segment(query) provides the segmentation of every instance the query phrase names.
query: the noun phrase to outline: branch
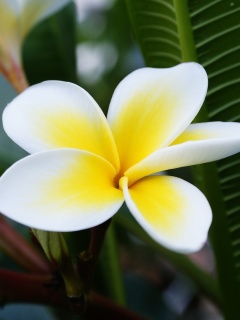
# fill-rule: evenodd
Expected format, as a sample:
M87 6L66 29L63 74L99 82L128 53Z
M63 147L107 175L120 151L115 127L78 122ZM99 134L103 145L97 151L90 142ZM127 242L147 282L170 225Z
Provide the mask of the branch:
M25 303L36 303L48 305L60 308L71 309L79 314L85 312L85 305L84 301L73 301L67 298L60 281L56 278L50 275L32 275L10 271L8 270L0 269L0 300L2 305L15 302L16 303L22 302ZM99 318L99 316L106 320L123 320L121 319L130 320L144 320L144 318L135 314L104 297L103 297L96 293L92 293L85 313L88 320Z
M50 265L44 257L39 253L13 228L6 222L4 218L0 214L0 248L10 257L24 269L30 272L35 273L49 273L51 270Z
M54 306L58 306L67 307L63 291L57 290L58 288L57 283L51 275L34 275L21 273L7 270L3 269L0 269L0 300L2 305L10 303L20 303L18 302L31 303L48 304Z
M27 81L25 73L22 67L22 66L15 62L10 53L7 53L7 60L8 58L7 64L4 65L0 60L0 71L3 75L15 89L17 93L21 93L22 92L27 88L29 87L28 81Z
M102 318L99 316L102 315L105 320L113 320L111 319L118 320L145 320L147 319L130 311L126 308L120 306L116 303L112 301L107 298L100 295L94 292L90 295L91 300L90 305L86 312L87 318L89 320L94 320L98 318Z
M78 256L78 273L82 281L82 285L84 292L88 293L90 290L92 286L92 282L94 277L94 273L97 261L102 248L106 233L110 225L111 221L111 219L110 219L99 225L92 228L91 233L91 239L88 250L86 251L81 252Z

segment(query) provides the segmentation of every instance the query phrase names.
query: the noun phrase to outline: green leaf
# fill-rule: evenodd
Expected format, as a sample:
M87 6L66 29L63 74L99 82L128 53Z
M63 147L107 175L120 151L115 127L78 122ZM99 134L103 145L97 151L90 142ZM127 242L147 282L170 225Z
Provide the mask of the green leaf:
M124 306L126 303L122 277L122 273L120 268L120 264L117 244L114 226L113 222L109 227L105 237L103 246L100 257L101 267L101 274L105 285L107 290L107 294L115 301L121 305Z
M32 231L45 253L47 257L53 264L58 269L62 276L65 284L66 290L68 297L73 298L80 297L82 293L80 282L77 274L73 266L68 248L64 238L63 234L59 232L50 232L36 229L32 229Z
M23 61L26 74L31 85L46 80L61 80L65 81L76 82L76 60L75 55L76 33L76 23L75 8L72 2L71 4L67 6L35 27L30 33L26 39L23 48Z
M148 66L157 67L170 67L181 61L197 61L205 67L209 77L209 89L205 106L197 118L198 122L211 120L240 121L240 92L239 88L240 80L240 46L239 42L240 34L240 1L204 0L127 0L128 7L134 31ZM216 260L218 276L226 319L232 320L239 319L240 273L240 196L239 188L240 182L240 157L237 155L218 162L194 167L193 172L194 178L197 184L205 193L212 207L214 216L211 232L211 238Z
M117 224L124 228L126 231L131 233L144 242L156 251L165 257L170 261L179 269L185 274L190 277L197 287L203 291L209 298L217 304L220 304L219 289L217 283L213 277L209 274L203 270L194 263L185 255L180 254L169 250L155 242L136 222L131 216L132 215L127 215L125 209L121 208L120 212L115 215L114 220Z
M32 231L34 235L40 244L44 251L47 257L53 264L58 266L62 264L62 262L68 259L69 259L70 255L64 238L61 232L50 232L36 229L32 229Z

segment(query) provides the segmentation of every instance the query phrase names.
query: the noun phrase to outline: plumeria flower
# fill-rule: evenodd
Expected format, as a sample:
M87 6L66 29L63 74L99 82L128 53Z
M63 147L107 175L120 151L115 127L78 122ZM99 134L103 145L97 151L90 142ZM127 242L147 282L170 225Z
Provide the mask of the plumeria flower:
M98 105L85 90L73 84L59 81L49 81L30 87L11 102L4 111L3 124L6 132L16 143L32 154L19 161L7 170L0 180L0 209L2 213L14 220L31 227L51 231L70 231L86 229L102 223L113 216L125 201L131 213L148 234L159 243L175 251L186 253L198 250L205 242L212 217L210 207L204 195L194 186L182 179L157 173L170 169L202 163L222 158L240 151L240 124L219 122L190 124L198 112L204 100L207 89L207 75L203 68L195 63L185 63L169 69L142 68L128 75L118 86L114 92L106 119Z
M15 86L16 90L20 92L28 86L22 70L21 51L21 47L24 40L29 31L38 23L44 19L57 11L69 2L71 0L0 0L0 70L13 85Z

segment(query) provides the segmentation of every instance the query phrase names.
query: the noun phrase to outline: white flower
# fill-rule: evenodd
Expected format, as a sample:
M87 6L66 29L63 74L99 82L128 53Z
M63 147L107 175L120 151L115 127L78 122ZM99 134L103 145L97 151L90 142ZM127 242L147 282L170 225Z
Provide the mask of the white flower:
M120 83L114 92L106 119L98 105L86 91L74 84L56 81L49 81L33 86L14 99L4 111L3 122L7 134L24 149L33 154L19 161L6 171L0 180L0 212L15 220L33 228L54 231L71 231L89 228L100 224L113 216L118 210L124 201L135 218L154 240L171 249L186 253L198 250L205 242L212 217L209 205L204 195L195 187L179 178L162 175L154 175L154 173L174 168L192 165L220 159L240 151L240 124L218 122L195 124L190 124L198 112L204 100L207 89L207 76L203 68L195 63L185 63L169 69L160 69L144 68L133 72Z

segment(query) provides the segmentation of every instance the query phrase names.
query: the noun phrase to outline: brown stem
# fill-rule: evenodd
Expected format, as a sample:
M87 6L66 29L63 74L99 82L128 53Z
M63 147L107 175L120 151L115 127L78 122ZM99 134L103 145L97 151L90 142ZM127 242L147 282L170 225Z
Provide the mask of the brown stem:
M0 269L0 300L2 305L10 303L28 302L29 303L40 303L56 306L68 307L63 291L57 290L55 285L54 278L49 275L32 275L10 271L8 270Z
M30 272L37 273L49 273L51 269L49 264L42 255L39 254L20 234L16 232L16 230L9 225L4 218L0 214L0 248L10 257L24 269Z
M65 308L69 309L69 303L73 303L64 294L62 286L50 275L31 275L0 269L0 300L2 305L15 302L34 303L39 303L49 305L56 307ZM96 293L92 293L90 296L90 300L85 314L89 320L98 318L102 318L106 320L123 320L121 319L130 320L144 320L144 318L135 314L104 297ZM85 308L84 303L82 308Z
M25 75L25 73L21 65L18 65L10 55L9 53L8 59L9 57L8 68L7 68L2 64L0 62L0 71L9 82L15 89L18 93L20 93L24 91L25 89L29 87L29 85Z
M91 239L89 247L87 251L85 251L81 252L78 256L78 273L82 282L82 287L85 293L89 292L92 286L92 282L95 269L96 262L100 253L105 236L106 233L109 226L111 222L111 218L103 223L97 226L92 228L91 233Z

